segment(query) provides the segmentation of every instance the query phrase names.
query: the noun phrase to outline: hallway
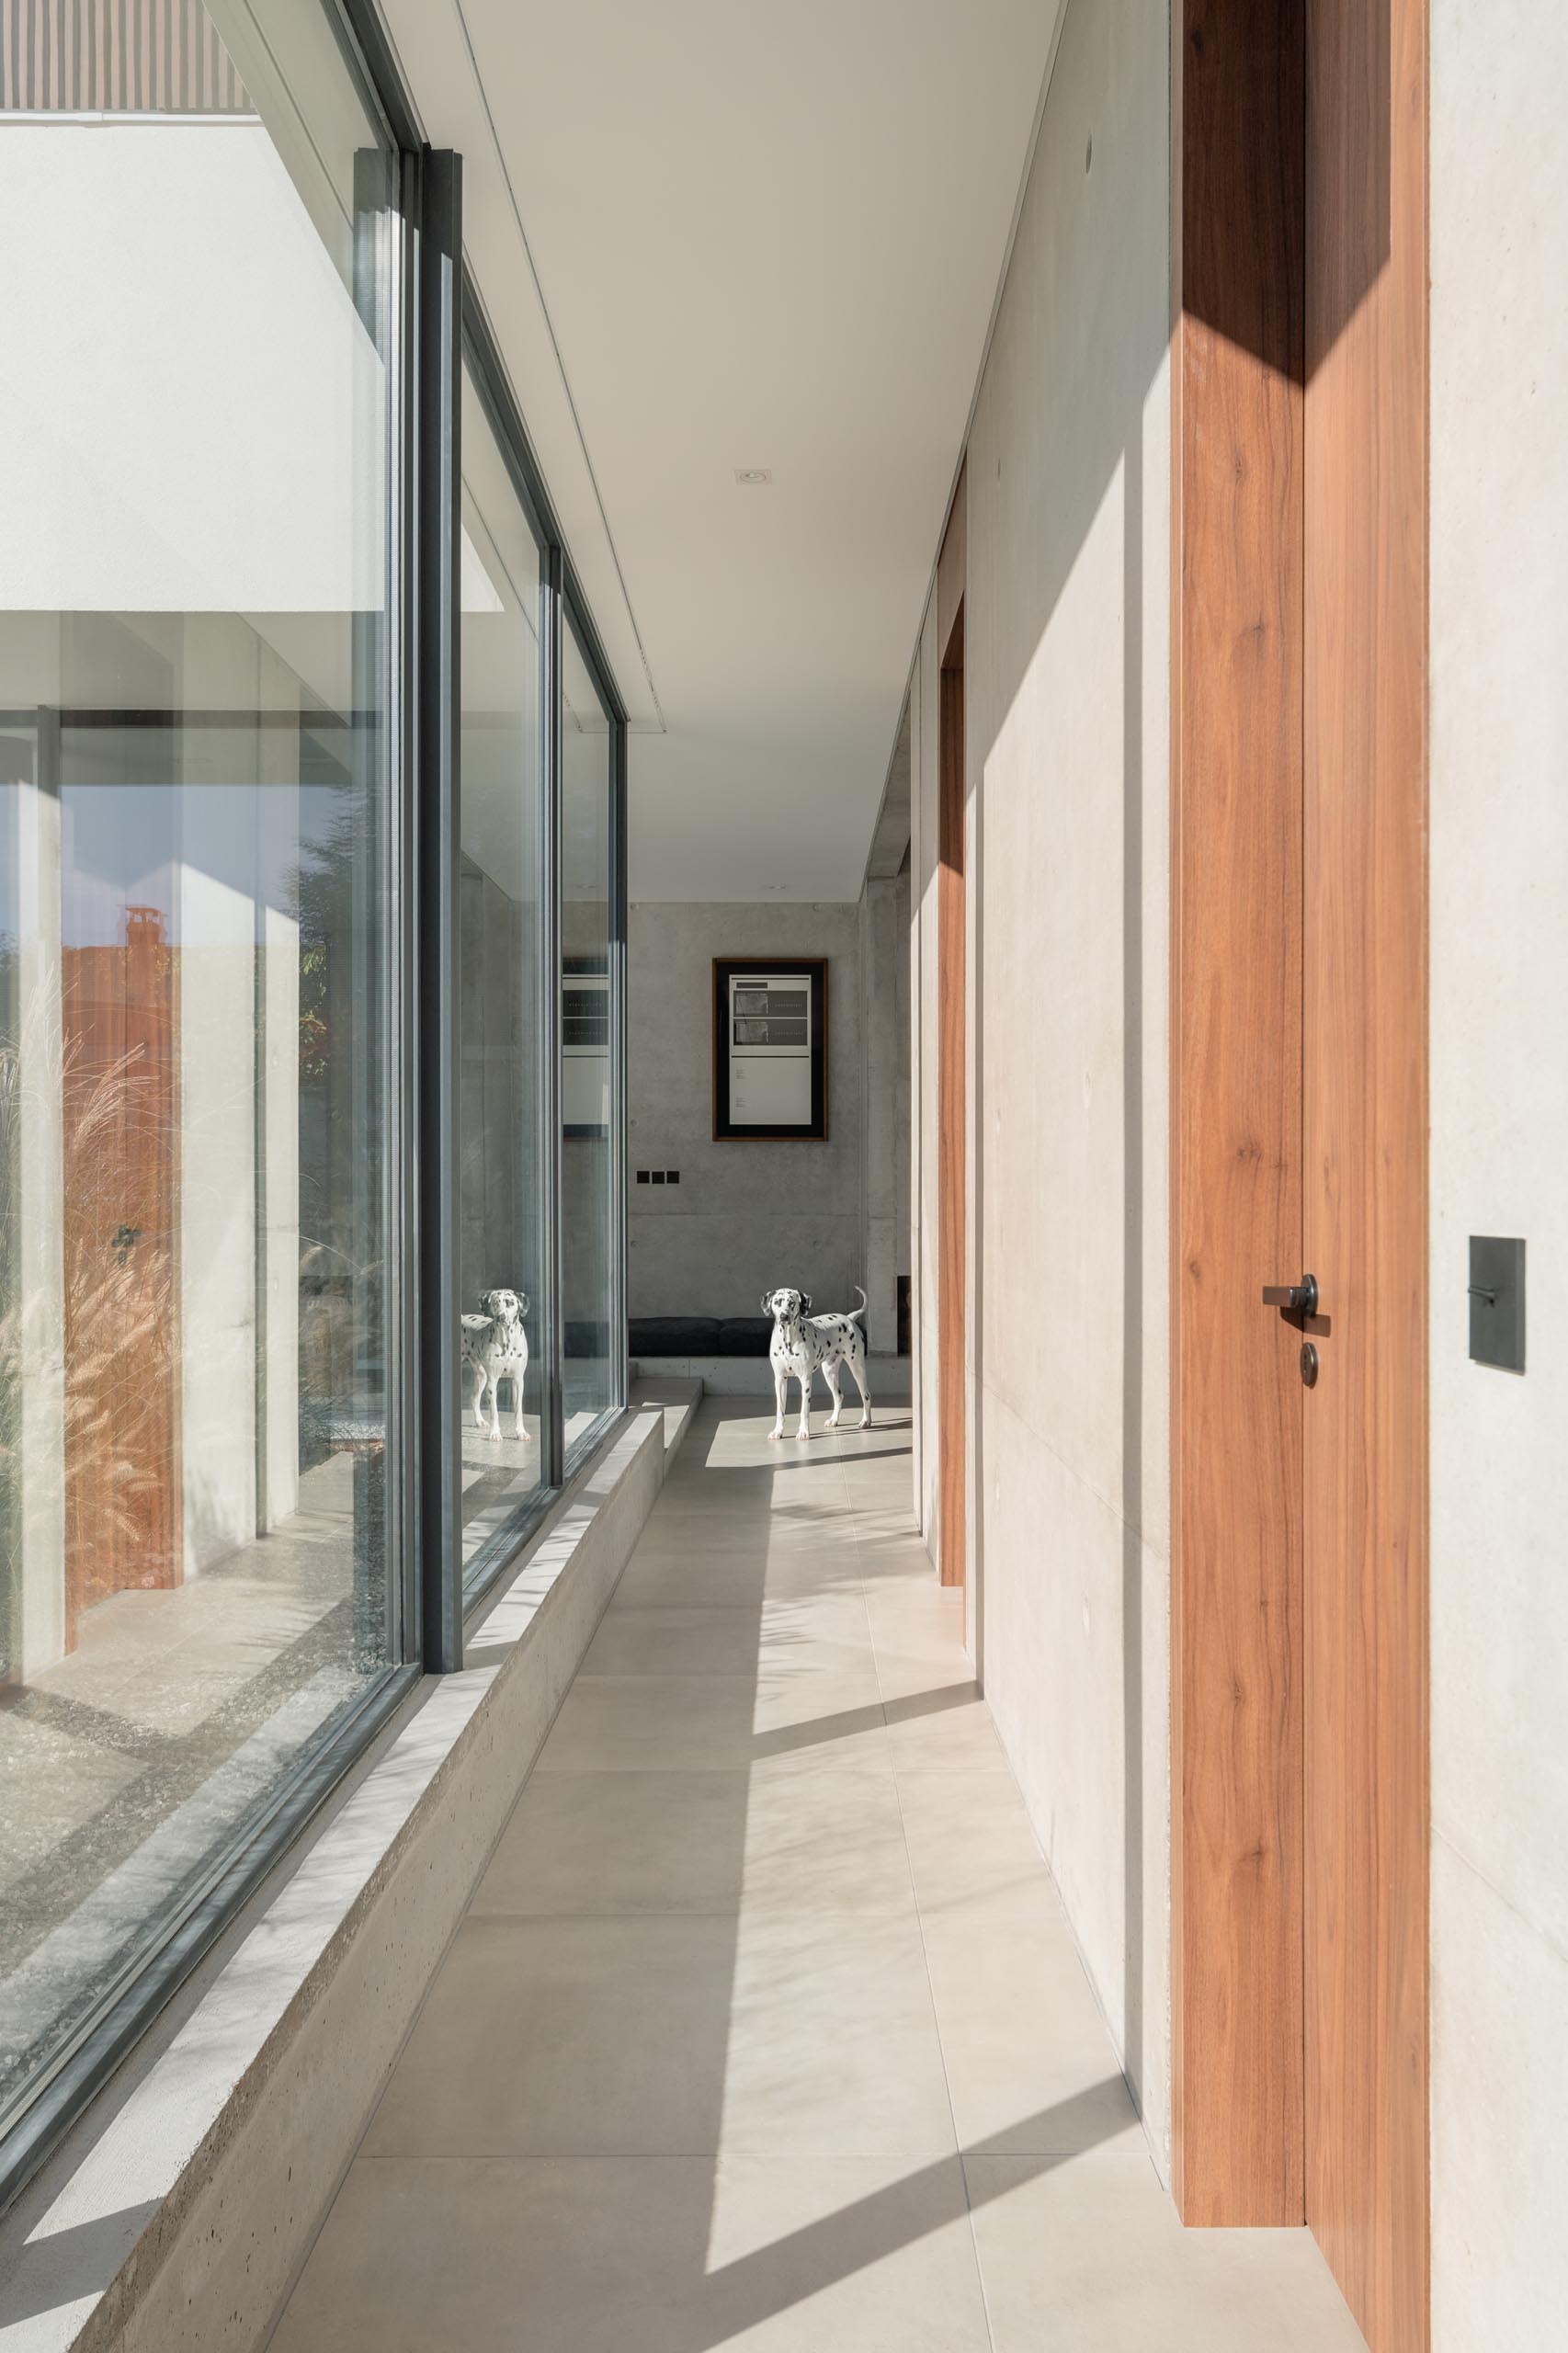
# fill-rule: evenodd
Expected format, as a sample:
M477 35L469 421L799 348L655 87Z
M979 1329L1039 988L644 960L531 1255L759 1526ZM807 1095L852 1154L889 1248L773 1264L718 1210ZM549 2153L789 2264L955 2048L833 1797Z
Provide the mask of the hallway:
M1158 2179L1062 1909L961 1648L961 1597L941 1591L909 1526L909 1413L893 1407L877 1427L777 1447L751 1400L704 1404L433 1988L272 2341L276 2353L443 2353L515 2346L537 2353L695 2353L739 2344L774 2353L1349 2353L1361 2343L1306 2233L1183 2233Z

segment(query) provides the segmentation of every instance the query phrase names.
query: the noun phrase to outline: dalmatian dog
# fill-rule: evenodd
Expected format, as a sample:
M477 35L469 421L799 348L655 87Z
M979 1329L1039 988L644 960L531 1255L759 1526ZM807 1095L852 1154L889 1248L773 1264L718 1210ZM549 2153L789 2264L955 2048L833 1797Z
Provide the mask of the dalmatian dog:
M857 1284L861 1305L847 1314L812 1315L812 1298L792 1288L780 1288L763 1297L761 1305L774 1324L769 1350L776 1396L776 1422L770 1437L783 1439L788 1381L796 1379L800 1387L800 1414L796 1438L810 1439L809 1402L813 1373L821 1370L834 1403L827 1428L838 1427L842 1411L841 1367L847 1366L862 1402L861 1428L871 1426L871 1406L866 1373L866 1345L860 1323L867 1305L867 1293Z
M483 1401L488 1389L490 1404L489 1439L500 1440L499 1388L503 1379L513 1381L516 1404L516 1439L528 1442L523 1415L525 1376L529 1355L524 1323L529 1303L528 1296L503 1287L481 1294L481 1313L461 1314L461 1343L463 1364L473 1374L472 1414L481 1431L485 1426Z

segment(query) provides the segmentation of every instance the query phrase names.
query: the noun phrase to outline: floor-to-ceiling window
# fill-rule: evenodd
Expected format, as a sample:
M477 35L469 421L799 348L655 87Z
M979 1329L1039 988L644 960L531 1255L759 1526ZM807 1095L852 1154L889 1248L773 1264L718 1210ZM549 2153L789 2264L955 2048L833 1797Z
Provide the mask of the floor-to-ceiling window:
M562 664L561 868L561 1104L562 1124L562 1381L567 1444L587 1432L615 1400L617 1222L612 1178L613 1061L611 1048L612 839L614 766L612 722L571 617L563 631Z
M554 1476L547 1410L546 1311L552 1271L546 1229L545 1060L551 1049L544 976L543 878L548 849L545 765L542 551L472 368L464 367L461 417L460 955L459 1259L463 1343L460 1375L463 1552L477 1568Z
M395 1453L396 1267L386 1208L400 1119L387 985L396 789L389 711L393 157L371 102L316 4L9 0L0 133L0 2133L70 2055L110 1995L175 1937L222 1866L404 1657Z
M411 297L440 260L409 109L371 77L330 0L0 0L0 2203L425 1663L452 1663L463 1595L500 1575L624 1393L617 983L624 924L620 713L585 613L504 369L488 339L457 388L460 479L414 388L450 383L438 301ZM449 604L460 645L455 755L431 775L425 716L443 704ZM449 1139L433 1150L429 1073L455 1037ZM431 589L424 553L450 540L460 522L455 599ZM433 873L451 882L434 954L422 923ZM460 1542L449 1542L451 1464L459 1462Z

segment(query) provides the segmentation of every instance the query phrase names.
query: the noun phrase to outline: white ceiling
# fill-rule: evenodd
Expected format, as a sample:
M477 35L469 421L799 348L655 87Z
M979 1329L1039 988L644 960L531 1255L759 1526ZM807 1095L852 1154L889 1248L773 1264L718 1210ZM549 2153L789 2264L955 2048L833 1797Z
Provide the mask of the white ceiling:
M854 899L859 893L935 549L983 347L1055 26L1060 0L382 0L427 136L464 153L466 247L631 718L631 896L643 899ZM736 469L770 468L770 486L737 488Z

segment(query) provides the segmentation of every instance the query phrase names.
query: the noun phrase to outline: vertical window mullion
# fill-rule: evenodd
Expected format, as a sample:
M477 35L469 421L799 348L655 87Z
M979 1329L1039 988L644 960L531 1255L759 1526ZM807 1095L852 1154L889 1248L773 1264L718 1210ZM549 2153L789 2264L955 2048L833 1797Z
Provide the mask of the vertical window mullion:
M419 608L418 751L416 779L418 1080L417 1084L420 1342L416 1361L424 1665L428 1672L452 1672L462 1658L461 1469L459 1423L458 1082L460 745L461 165L456 153L426 150L421 163L417 419L419 501L416 589Z
M544 791L545 854L541 864L543 985L541 994L544 1153L546 1264L548 1268L546 1420L550 1484L561 1486L564 1476L564 1438L562 1170L562 989L561 984L562 754L562 554L557 544L547 550L544 621L540 641L545 673L541 697L545 730Z
M417 459L420 159L416 150L398 153L391 281L395 290L396 326L388 415L389 494L392 502L388 731L393 763L388 828L392 852L387 938L390 1027L386 1227L389 1255L388 1321L393 1385L388 1398L388 1449L395 1434L395 1498L388 1514L388 1574L402 1598L397 1659L417 1665L423 1654L419 1508L417 1208L417 1099L418 1066L416 782L419 770L417 665L421 639L417 571L420 477Z
M628 1328L628 1070L627 1062L629 996L628 974L629 864L626 722L621 717L612 727L612 789L610 824L611 895L609 932L611 1074L611 1176L614 1236L611 1257L611 1406L623 1407L629 1401Z

